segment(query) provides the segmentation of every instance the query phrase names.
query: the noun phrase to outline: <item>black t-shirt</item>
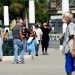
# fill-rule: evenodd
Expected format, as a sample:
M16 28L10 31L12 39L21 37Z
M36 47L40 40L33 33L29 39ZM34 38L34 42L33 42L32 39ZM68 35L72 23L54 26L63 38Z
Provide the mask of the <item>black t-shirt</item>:
M25 28L27 27L22 26L22 34L24 37L25 39L27 34L30 35L30 33L29 29Z
M42 36L43 41L44 40L48 40L49 38L49 34L50 30L47 28L42 28L43 35Z

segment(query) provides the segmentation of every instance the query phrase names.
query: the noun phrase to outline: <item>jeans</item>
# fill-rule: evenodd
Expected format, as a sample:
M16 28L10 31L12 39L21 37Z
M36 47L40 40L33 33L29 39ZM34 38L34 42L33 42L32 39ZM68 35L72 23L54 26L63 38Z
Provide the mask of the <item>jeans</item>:
M0 57L1 59L3 55L2 46L2 38L0 36Z
M24 55L26 51L27 47L27 41L25 37L23 41L23 46L20 56L20 60L24 60Z
M13 39L14 52L14 63L17 63L18 61L18 49L22 47L21 40L19 39Z
M37 54L39 49L40 40L38 40L39 43L35 45L35 48Z
M29 55L32 55L33 58L35 54L35 40L34 40L29 44L28 45Z

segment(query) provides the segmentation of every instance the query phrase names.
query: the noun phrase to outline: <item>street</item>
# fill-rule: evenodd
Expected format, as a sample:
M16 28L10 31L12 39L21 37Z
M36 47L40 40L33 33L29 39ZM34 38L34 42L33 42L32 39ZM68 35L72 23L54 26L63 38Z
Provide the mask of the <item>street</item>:
M13 64L13 61L2 61L0 64L0 75L65 75L64 64L64 56L62 56L61 51L60 52L58 48L55 49L51 48L48 49L48 55L42 55L41 48L40 48L39 52L39 56L37 57L34 58L36 59L31 59L27 60L29 59L25 60L25 64Z

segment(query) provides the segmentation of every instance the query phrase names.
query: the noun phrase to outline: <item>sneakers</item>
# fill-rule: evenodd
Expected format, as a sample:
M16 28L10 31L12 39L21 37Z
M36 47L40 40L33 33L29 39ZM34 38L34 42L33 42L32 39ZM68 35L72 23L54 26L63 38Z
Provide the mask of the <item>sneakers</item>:
M45 51L45 55L48 55L47 51L46 53Z
M43 53L45 52L42 52L42 55L48 55L48 53L47 52Z
M14 64L18 64L18 62L14 62Z
M17 63L21 64L24 64L24 59L22 59Z
M45 55L44 51L43 53L42 51L42 55Z
M18 64L18 60L16 60L15 59L14 64Z
M33 59L35 59L33 55L32 58Z
M36 56L38 56L38 53L36 53Z
M14 64L24 64L24 61L20 61L18 62L14 62Z
M2 61L1 57L0 59L0 63Z

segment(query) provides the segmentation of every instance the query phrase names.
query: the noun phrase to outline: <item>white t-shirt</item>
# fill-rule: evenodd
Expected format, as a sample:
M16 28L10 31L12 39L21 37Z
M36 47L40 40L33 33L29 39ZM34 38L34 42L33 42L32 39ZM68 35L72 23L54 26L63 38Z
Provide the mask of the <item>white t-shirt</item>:
M39 28L35 28L34 30L36 33L36 39L39 40L41 39L41 35L43 34L41 29Z
M67 32L66 31L67 25L66 23L63 23L63 33Z

